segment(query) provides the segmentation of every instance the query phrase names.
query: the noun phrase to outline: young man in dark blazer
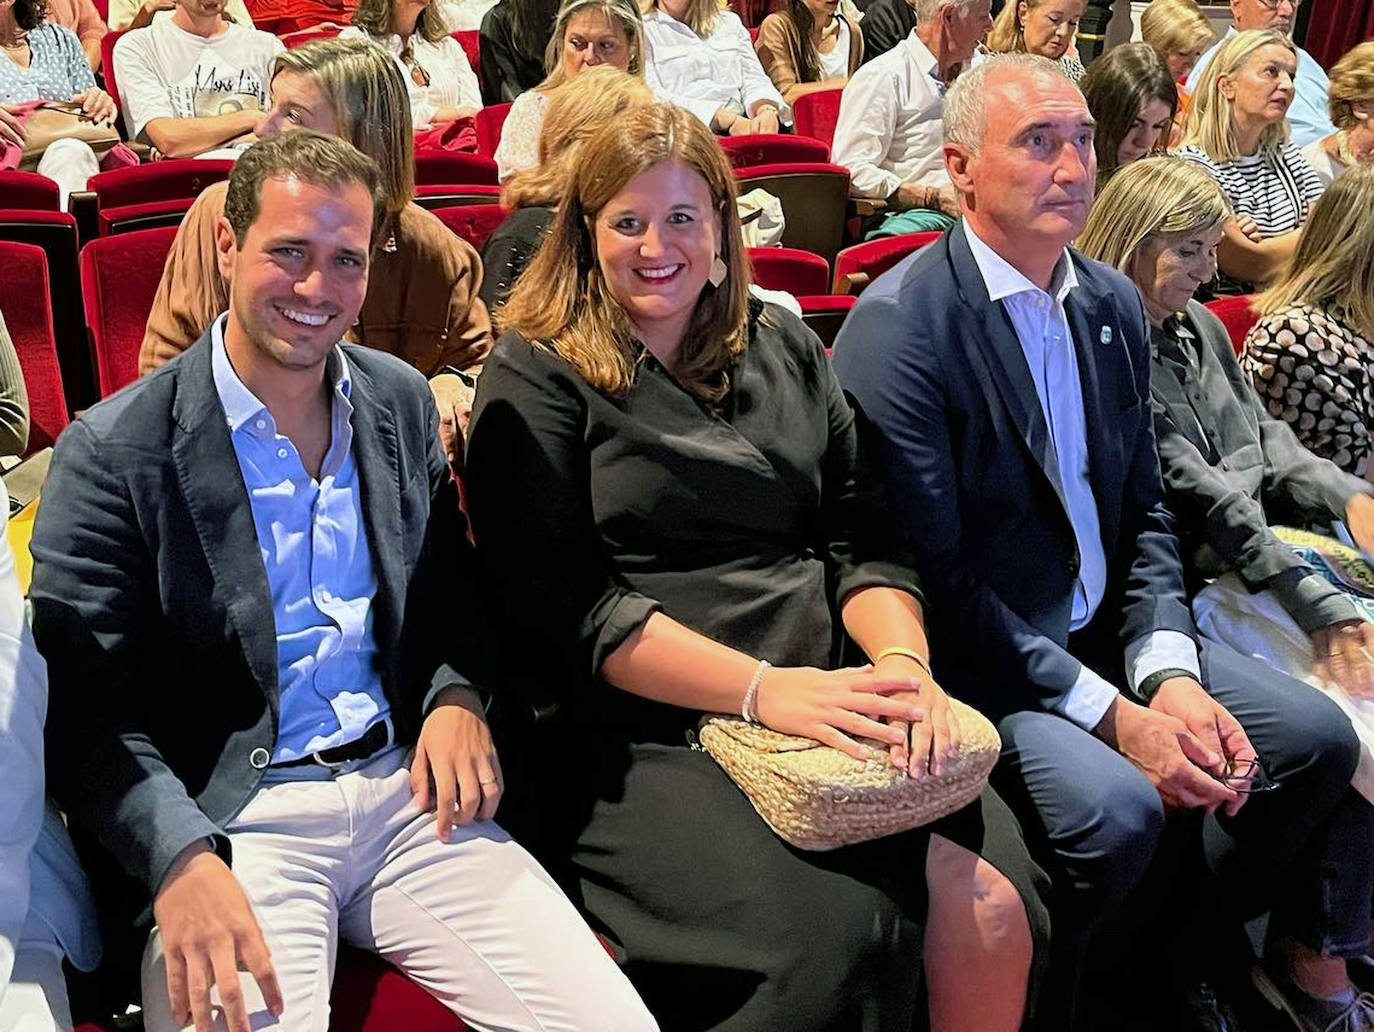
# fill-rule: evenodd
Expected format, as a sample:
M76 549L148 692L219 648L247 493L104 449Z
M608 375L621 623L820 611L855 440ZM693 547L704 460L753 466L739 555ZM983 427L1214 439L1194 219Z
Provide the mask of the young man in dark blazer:
M1092 119L1078 89L1043 58L1009 54L966 71L945 98L945 157L951 180L962 195L963 222L866 289L835 343L834 368L867 415L894 505L907 527L930 602L934 669L945 689L997 719L1005 748L997 780L1055 879L1054 966L1042 1027L1068 1028L1081 944L1098 916L1127 893L1149 861L1167 808L1205 809L1207 857L1236 906L1283 905L1283 892L1312 893L1318 874L1294 860L1324 847L1369 849L1368 820L1338 810L1358 755L1350 723L1319 693L1256 662L1197 639L1184 594L1177 546L1163 496L1149 410L1148 331L1140 297L1128 279L1067 249L1086 221L1095 175Z
M218 1008L228 1028L324 1028L338 939L383 954L457 1013L486 1028L651 1029L655 1023L564 896L530 856L493 824L502 778L478 693L493 681L455 489L438 443L436 410L424 378L396 358L339 342L358 314L366 291L379 177L373 162L339 139L301 130L255 145L234 167L216 239L220 269L230 287L230 307L184 355L84 414L58 442L33 543L35 632L51 670L50 787L62 809L146 890L155 924L143 960L144 1017L148 1032L187 1025L209 1030Z

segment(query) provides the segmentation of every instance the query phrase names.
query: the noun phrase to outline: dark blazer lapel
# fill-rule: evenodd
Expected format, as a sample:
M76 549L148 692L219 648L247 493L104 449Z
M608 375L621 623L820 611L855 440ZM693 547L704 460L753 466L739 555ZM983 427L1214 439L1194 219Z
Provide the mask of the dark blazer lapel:
M1076 355L1083 400L1089 462L1089 477L1097 507L1104 542L1114 541L1120 522L1119 500L1121 496L1120 484L1125 474L1120 412L1122 397L1118 383L1123 368L1129 375L1130 365L1125 353L1125 341L1111 300L1098 290L1081 264L1076 266L1080 284L1066 297L1065 310ZM1129 391L1131 400L1136 396L1132 387Z
M271 593L244 484L222 406L213 379L209 330L182 356L172 414L175 426L171 452L177 478L214 581L214 594L226 610L237 633L250 670L275 713L278 705L278 668Z
M403 591L406 579L402 564L400 545L402 530L399 448L393 415L375 402L375 392L370 380L356 363L350 363L352 418L352 446L360 484L364 517L373 568L378 584L378 605L374 610L374 636L379 648L390 654L392 645L398 641L404 604Z
M985 284L963 232L956 228L947 235L956 288L965 307L972 316L965 339L970 354L980 356L994 390L1011 417L1033 459L1044 472L1067 515L1068 507L1040 401L1018 337L1003 304L991 302Z

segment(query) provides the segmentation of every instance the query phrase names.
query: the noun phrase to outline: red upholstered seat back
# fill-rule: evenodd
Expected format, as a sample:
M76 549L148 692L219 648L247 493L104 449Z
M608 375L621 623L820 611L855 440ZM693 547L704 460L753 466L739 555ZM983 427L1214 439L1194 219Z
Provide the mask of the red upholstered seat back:
M753 272L753 282L766 289L781 290L797 295L824 295L829 289L829 267L824 258L807 251L791 248L773 248L760 247L747 249Z
M828 146L832 146L839 111L842 89L816 91L797 98L793 106L794 128L798 134L823 141Z
M434 209L434 214L454 233L480 251L489 236L505 219L509 213L500 204L471 204Z
M1231 297L1223 297L1206 303L1206 307L1216 315L1226 328L1237 357L1241 354L1246 336L1257 320L1257 316L1252 310L1253 294Z
M480 76L480 30L461 30L450 33L462 46L472 71Z
M177 231L176 227L162 227L97 239L87 245L81 253L81 279L89 332L96 362L100 397L106 397L137 378L139 354L148 318L165 263Z
M830 156L828 143L802 135L776 134L754 134L750 135L719 138L719 143L734 168L740 169L769 164L796 162L828 162Z
M0 308L16 350L28 394L30 427L26 454L51 446L69 421L56 349L46 255L40 246L0 241L0 266L5 272L0 278Z
M846 248L838 253L835 260L835 292L859 294L863 287L915 251L939 239L941 231L922 231L873 240ZM861 274L867 278L859 282L849 281L848 276Z
M226 179L234 166L231 160L183 159L159 161L100 173L88 180L88 189L94 193L100 217L101 235L107 235L122 219L146 215L151 210L144 206L157 205L159 210L184 211L207 186Z
M486 155L439 151L416 152L415 159L415 176L417 185L498 185L496 161Z
M489 157L493 157L500 141L502 128L513 104L508 102L486 106L480 109L474 119L475 130L477 135L479 154Z
M26 209L56 212L60 210L60 197L57 184L47 177L30 172L2 170L0 174L0 206L11 209Z
M779 198L785 219L785 227L780 243L784 246L810 251L830 261L840 249L849 200L849 172L841 166L816 161L759 165L735 170L739 192L744 193L759 187Z

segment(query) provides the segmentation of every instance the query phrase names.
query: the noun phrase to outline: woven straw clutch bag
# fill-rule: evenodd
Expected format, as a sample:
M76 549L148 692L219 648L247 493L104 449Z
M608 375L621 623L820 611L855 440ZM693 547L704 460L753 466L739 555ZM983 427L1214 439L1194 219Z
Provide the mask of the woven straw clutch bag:
M740 787L765 822L786 842L804 850L829 850L915 828L959 810L979 796L1000 753L1000 740L994 727L979 711L951 698L951 712L960 729L961 747L939 776L912 779L889 763L886 744L864 739L875 755L864 762L810 739L786 735L729 716L709 716L702 721L698 741Z

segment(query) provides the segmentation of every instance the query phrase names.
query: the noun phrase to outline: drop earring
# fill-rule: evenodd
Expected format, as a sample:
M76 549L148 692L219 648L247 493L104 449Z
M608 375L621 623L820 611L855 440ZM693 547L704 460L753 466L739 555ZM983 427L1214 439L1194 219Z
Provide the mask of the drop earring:
M718 253L714 258L708 275L708 279L712 286L718 288L724 281L728 274L728 268L720 255Z

